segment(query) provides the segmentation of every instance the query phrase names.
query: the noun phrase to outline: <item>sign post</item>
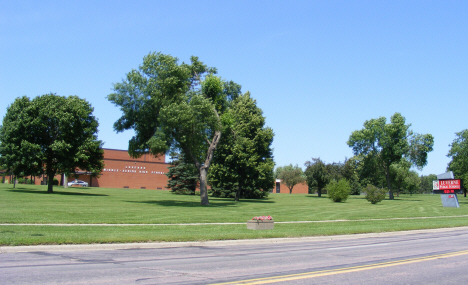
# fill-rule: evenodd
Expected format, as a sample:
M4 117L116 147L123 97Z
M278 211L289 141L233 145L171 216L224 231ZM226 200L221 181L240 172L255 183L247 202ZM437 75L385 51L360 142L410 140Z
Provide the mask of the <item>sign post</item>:
M462 180L458 179L440 179L433 181L433 194L440 194L441 196L442 203L444 207L454 207L459 208L457 193L463 193L463 185Z

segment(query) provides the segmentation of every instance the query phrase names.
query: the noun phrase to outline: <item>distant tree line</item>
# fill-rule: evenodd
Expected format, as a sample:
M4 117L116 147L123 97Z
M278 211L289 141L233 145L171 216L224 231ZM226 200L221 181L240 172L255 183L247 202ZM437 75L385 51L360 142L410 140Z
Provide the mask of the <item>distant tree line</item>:
M388 191L390 199L403 193L432 193L432 181L437 179L436 175L419 176L413 168L422 169L427 163L427 154L432 151L434 140L431 134L418 134L409 129L411 125L405 123L405 119L400 113L395 113L388 123L385 117L366 121L362 130L353 131L347 143L353 150L354 156L341 162L326 163L318 157L305 162L305 172L298 166L277 167L276 179L283 179L283 183L287 185L291 193L295 184L303 182L307 183L310 194L316 193L320 197L327 188L331 182L337 182L343 179L348 181L350 195L358 195L369 185ZM466 158L459 152L450 151L449 155L453 153L456 158L451 162L449 169L462 169ZM468 136L468 132L456 134L460 137L452 144L452 149L460 149ZM458 171L458 177L463 178L464 174ZM295 177L297 183L290 183L295 180L290 177Z

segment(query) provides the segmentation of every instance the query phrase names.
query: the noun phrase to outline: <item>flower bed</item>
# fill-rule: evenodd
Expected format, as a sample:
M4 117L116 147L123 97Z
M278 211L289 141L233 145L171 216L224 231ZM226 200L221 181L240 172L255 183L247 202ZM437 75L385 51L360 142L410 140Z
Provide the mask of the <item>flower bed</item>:
M255 217L250 220L247 221L247 229L260 230L273 229L274 227L274 221L272 217L270 216L257 216L259 217Z

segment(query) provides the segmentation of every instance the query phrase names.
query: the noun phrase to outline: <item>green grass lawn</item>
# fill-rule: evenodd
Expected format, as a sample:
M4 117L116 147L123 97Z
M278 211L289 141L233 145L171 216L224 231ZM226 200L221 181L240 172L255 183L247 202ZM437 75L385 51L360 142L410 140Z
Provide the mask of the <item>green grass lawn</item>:
M138 226L105 226L101 227L85 226L0 226L0 245L127 242L208 240L277 237L289 237L390 231L461 226L468 226L468 206L468 198L460 197L460 208L443 208L439 195L403 195L392 201L385 200L378 204L373 205L366 201L363 196L352 196L344 203L334 203L325 197L319 198L315 195L290 194L272 194L265 200L243 200L236 203L232 199L210 198L210 207L201 207L199 196L176 195L167 191L126 189L92 188L70 188L54 187L55 193L47 194L46 186L18 185L14 190L12 185L0 184L0 223L67 224L142 224ZM246 225L218 225L184 226L177 225L157 226L144 224L158 224L244 222L257 215L271 215L276 222L294 221L357 220L347 222L330 222L299 224L275 224L275 230L261 231L246 230ZM362 221L358 220L369 219L410 218L413 217L437 217L429 219Z

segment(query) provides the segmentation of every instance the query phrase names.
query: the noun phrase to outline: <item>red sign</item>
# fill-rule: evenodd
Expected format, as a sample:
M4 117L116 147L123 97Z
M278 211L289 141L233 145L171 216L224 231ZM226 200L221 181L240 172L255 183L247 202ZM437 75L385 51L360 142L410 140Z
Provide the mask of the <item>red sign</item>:
M460 179L451 179L447 180L439 180L433 181L433 190L457 190L461 189L461 186Z

